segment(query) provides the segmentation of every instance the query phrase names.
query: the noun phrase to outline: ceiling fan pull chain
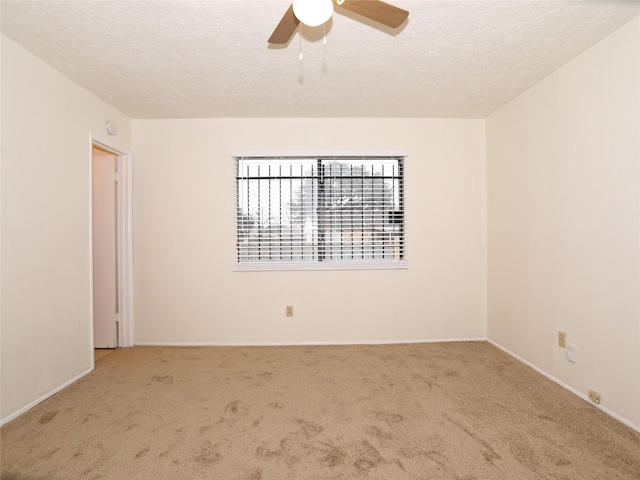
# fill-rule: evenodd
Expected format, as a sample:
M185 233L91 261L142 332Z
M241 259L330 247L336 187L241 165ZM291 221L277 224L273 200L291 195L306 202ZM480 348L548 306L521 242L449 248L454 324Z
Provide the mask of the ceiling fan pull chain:
M302 45L302 23L300 23L299 26L299 60L303 60Z

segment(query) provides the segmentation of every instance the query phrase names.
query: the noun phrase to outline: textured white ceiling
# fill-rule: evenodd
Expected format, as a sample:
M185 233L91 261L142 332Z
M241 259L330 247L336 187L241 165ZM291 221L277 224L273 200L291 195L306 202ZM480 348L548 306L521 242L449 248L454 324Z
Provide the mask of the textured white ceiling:
M0 1L1 31L103 100L134 118L283 117L396 117L483 118L640 13L640 1L602 1L458 0L438 1L388 0L394 5L410 11L408 22L397 31L374 26L364 18L337 9L326 28L326 45L322 42L323 27L301 29L286 48L268 46L267 41L291 0L130 1ZM300 48L305 58L298 59Z

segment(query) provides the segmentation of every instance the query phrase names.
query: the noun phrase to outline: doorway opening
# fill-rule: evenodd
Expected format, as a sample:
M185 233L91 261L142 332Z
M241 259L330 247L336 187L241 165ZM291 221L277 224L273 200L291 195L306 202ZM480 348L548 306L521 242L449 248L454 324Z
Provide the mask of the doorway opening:
M95 369L96 349L109 349L133 346L132 285L132 237L131 224L132 212L131 157L92 139L91 146L91 320L93 363Z
M92 213L93 287L94 343L94 348L110 349L119 346L117 325L119 321L118 282L118 267L117 263L118 249L117 233L119 212L117 206L118 156L94 145L92 151Z

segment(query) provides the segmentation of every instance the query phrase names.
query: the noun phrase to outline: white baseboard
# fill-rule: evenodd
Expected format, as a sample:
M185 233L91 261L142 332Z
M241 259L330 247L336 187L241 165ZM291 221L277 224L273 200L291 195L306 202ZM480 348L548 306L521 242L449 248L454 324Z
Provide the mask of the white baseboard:
M93 371L93 369L89 369L66 382L60 386L47 393L38 399L34 401L10 415L0 421L0 426L4 425L14 419L61 391L82 378Z
M491 339L487 339L486 341L515 359L531 368L560 386L564 388L605 413L632 429L640 433L640 426L636 425L612 411L602 406L591 401L588 396L580 392L569 385L558 380L557 378L510 351Z
M343 341L309 342L247 342L241 343L231 342L227 343L223 342L136 342L136 346L154 346L177 347L235 347L272 346L317 346L380 345L409 344L435 343L458 342L473 342L486 341L486 338L450 338L448 339L422 339L400 340L385 340Z

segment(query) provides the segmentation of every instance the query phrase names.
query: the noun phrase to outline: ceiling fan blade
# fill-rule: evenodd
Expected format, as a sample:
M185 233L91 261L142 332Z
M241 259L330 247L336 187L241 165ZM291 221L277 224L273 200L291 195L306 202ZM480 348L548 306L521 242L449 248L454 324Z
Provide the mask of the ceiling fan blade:
M293 10L293 5L290 5L288 9L275 29L267 42L271 44L284 44L288 43L298 26L300 22L295 16Z
M391 5L379 0L343 0L341 3L340 0L333 0L338 6L355 13L392 28L397 28L407 19L409 12Z

